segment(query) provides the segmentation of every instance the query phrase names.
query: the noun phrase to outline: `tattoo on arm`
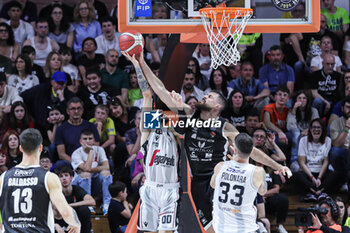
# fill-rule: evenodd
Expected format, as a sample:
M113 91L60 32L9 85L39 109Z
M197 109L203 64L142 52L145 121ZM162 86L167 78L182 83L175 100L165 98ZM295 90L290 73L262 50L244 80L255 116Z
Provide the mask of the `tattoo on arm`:
M142 92L144 92L148 90L149 90L149 86L143 74L142 69L138 67L139 68L136 68L137 77L139 86Z
M76 223L80 225L81 224L79 220L78 216L75 210L72 208L73 214L74 219Z

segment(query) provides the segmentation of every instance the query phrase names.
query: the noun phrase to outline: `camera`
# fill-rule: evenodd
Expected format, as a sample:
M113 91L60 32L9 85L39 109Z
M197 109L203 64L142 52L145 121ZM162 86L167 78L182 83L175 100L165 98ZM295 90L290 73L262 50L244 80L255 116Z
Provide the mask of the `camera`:
M305 208L298 208L297 211L298 211L295 215L295 226L305 226L303 227L311 226L313 225L312 221L312 217L310 213L313 213L317 215L320 220L322 219L320 215L323 214L327 214L328 212L329 211L325 208L323 208L316 206L315 207Z

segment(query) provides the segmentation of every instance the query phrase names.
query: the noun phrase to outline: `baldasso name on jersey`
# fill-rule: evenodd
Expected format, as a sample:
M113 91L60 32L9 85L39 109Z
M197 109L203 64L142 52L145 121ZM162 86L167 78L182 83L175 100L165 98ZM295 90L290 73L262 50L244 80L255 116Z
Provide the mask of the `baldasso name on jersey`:
M221 178L221 179L226 180L233 181L241 183L245 183L246 181L246 176L237 175L235 174L231 174L224 172L223 171Z
M9 178L8 181L8 186L34 186L38 184L38 177L30 177L28 178Z

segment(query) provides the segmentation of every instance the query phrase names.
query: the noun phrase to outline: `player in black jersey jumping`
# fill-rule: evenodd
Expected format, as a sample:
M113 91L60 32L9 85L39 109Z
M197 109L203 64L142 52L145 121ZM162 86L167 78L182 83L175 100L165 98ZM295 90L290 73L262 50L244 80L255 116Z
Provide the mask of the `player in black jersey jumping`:
M21 163L1 175L0 182L0 206L5 232L10 233L19 232L32 233L37 232L54 233L54 217L51 202L55 205L65 221L69 224L68 229L69 233L80 233L80 223L77 214L68 204L62 192L62 188L59 178L55 174L45 170L39 164L40 154L43 148L41 135L39 131L35 129L26 129L20 136L20 149L23 154L23 158Z
M192 195L197 209L198 215L203 226L208 232L214 232L211 226L212 216L212 211L210 181L212 175L216 164L227 159L226 158L229 146L234 146L234 140L238 133L235 127L231 124L226 122L220 115L221 111L225 108L226 100L220 92L212 91L198 103L196 112L190 117L189 121L194 122L194 124L186 124L188 121L187 116L190 115L190 106L182 102L181 95L173 91L170 93L165 87L161 80L156 77L143 59L143 52L137 58L144 74L148 82L153 90L166 105L175 113L180 114L180 119L186 123L184 128L177 127L176 131L180 134L184 135L184 140L185 148L193 177L191 184ZM277 163L261 151L254 148L250 158L256 161L272 168L284 175L292 176L289 168ZM204 124L209 121L209 124Z

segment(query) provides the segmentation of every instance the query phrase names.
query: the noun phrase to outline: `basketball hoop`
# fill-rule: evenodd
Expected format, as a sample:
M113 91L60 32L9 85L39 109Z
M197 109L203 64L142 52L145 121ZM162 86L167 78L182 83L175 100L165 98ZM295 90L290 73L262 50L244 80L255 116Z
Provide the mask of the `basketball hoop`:
M249 8L220 7L215 8L204 8L199 10L202 20L204 26L207 33L207 38L209 42L212 62L211 63L211 67L215 69L221 65L230 66L228 65L232 64L236 65L240 58L241 57L239 52L237 49L237 45L247 24L253 13L253 10Z

